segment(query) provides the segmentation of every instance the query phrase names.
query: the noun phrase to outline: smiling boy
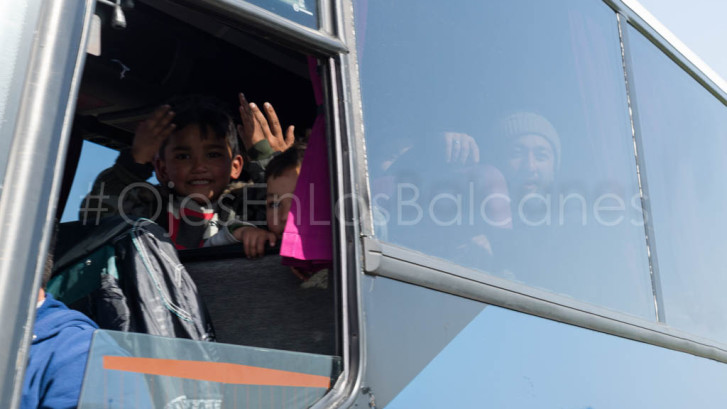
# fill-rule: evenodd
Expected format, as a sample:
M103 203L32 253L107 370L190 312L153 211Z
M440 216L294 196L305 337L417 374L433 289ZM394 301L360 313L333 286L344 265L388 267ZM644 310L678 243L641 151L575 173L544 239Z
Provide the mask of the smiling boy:
M234 122L217 101L207 97L190 96L177 99L159 108L137 128L131 149L122 151L114 166L99 174L90 193L82 205L81 221L88 222L83 210L102 207L103 216L114 214L152 219L167 229L173 242L178 249L242 242L247 234L237 230L244 226L255 228L247 221L263 221L247 219L247 204L244 198L245 184L230 184L239 177L244 163ZM256 116L263 116L254 104L248 104L241 95L243 121L258 121L251 131L264 133ZM258 138L254 149L267 155L258 155L258 159L267 159L273 152L267 137ZM248 257L262 256L255 245L245 252ZM145 181L151 176L154 169L160 185L154 186ZM255 241L273 237L272 233L255 235ZM280 129L274 129L276 136L282 140ZM92 200L101 197L102 201L99 206ZM284 143L292 143L292 132ZM268 115L272 112L272 107L266 104Z
M217 199L222 191L228 186L230 179L236 179L241 172L243 161L241 155L235 152L224 139L209 137L209 133L215 133L210 129L203 130L198 124L192 124L173 134L160 150L158 163L156 167L158 180L171 186L178 195L192 199L201 204L206 204Z

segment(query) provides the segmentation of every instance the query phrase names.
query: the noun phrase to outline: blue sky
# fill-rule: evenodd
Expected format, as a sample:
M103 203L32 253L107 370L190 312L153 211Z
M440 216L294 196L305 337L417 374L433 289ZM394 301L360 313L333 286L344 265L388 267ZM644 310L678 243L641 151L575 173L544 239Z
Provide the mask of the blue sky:
M683 0L639 0L642 5L724 79L727 78L727 54L725 50L725 41L727 41L727 25L723 22L727 14L727 2L723 0L692 0L688 2Z

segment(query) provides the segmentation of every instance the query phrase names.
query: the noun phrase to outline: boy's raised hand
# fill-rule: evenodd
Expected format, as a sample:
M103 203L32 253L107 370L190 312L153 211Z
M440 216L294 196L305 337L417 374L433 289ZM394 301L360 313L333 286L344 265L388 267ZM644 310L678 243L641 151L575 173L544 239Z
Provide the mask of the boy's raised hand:
M245 254L248 258L257 258L265 255L265 247L266 241L270 246L274 246L277 240L275 234L269 231L254 227L249 226L245 226L234 230L233 235L242 243Z
M294 126L292 125L287 128L284 136L280 122L272 105L268 102L264 103L265 115L255 103L249 103L243 94L239 93L240 107L240 114L243 126L238 127L238 132L242 135L243 143L247 151L257 143L263 140L267 139L271 147L275 151L282 152L292 146L295 140L294 133Z
M171 122L174 116L174 113L169 105L162 105L153 112L150 117L140 123L137 127L135 133L131 152L134 158L135 162L143 164L152 162L162 144L169 136L175 128L175 124Z
M284 138L283 135L282 128L279 120L273 107L269 102L264 102L265 116L255 104L251 104L251 108L256 120L261 126L266 138L269 142L273 150L281 152L292 146L295 140L294 131L294 126L292 125L288 127Z

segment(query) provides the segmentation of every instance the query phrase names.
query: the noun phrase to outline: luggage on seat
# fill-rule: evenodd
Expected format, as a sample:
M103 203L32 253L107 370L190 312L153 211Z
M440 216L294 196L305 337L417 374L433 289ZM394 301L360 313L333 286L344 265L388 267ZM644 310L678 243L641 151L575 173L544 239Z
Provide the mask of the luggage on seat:
M103 329L134 332L204 341L215 341L214 331L205 306L198 293L197 288L179 259L176 251L165 230L148 219L129 220L118 217L110 217L101 221L99 225L87 230L85 236L56 259L53 275L46 290L70 307L86 314ZM67 240L76 240L80 238L64 237L62 227L57 240L68 248Z

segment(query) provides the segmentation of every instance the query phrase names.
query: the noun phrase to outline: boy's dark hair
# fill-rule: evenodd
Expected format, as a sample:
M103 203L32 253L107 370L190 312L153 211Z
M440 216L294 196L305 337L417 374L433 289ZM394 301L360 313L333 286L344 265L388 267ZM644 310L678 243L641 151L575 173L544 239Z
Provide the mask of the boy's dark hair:
M52 276L54 261L54 256L52 251L49 251L47 255L41 280L41 289L45 289Z
M306 148L306 144L302 143L295 143L282 153L274 157L268 164L265 170L265 180L275 177L280 177L287 169L301 166Z
M167 103L175 114L173 122L176 126L175 131L179 131L190 125L195 125L199 126L202 137L207 138L207 133L210 129L216 138L221 139L225 139L232 152L233 157L240 154L240 146L235 124L228 112L223 102L216 98L207 96L195 95L189 95L172 98ZM164 159L164 152L167 142L165 140L160 147L159 154L162 159Z
M45 289L52 276L54 263L54 255L57 239L59 228L59 223L57 219L56 219L53 226L53 230L51 234L48 252L47 254L41 279L41 288Z

